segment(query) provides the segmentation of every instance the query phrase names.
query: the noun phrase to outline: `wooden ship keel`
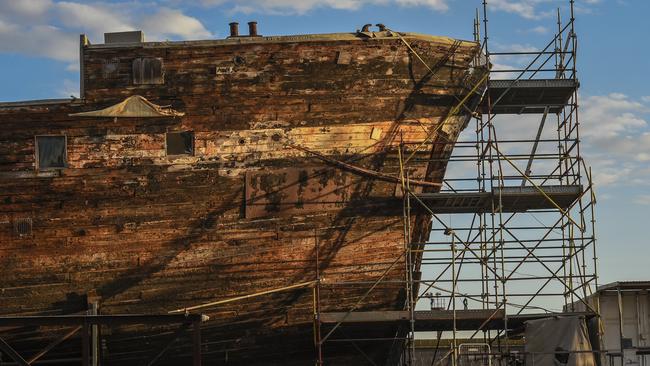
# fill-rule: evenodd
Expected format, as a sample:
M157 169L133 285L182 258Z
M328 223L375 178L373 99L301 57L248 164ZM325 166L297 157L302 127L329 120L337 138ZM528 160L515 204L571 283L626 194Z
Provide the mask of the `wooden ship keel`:
M357 33L272 37L234 35L224 40L180 42L122 42L93 45L81 36L81 99L0 103L0 315L21 316L85 314L95 303L100 314L158 314L272 290L270 294L192 310L210 317L201 326L201 351L205 362L233 365L313 365L315 357L314 311L403 310L405 305L404 281L407 271L401 203L394 203L402 194L400 159L412 158L406 171L411 189L421 192L437 192L453 145L481 98L486 65L476 65L478 43L416 34L366 30ZM400 327L386 324L369 334L341 325L323 348L327 365L390 364L401 352ZM100 326L102 365L146 364L177 333L171 325ZM65 326L13 326L0 327L0 336L27 358L67 331ZM65 145L63 166L44 169L44 136L60 136ZM191 344L178 339L155 364L185 365L191 358ZM78 359L80 338L76 335L49 352L52 359ZM429 235L430 217L420 213L411 218L412 242L423 242ZM376 338L371 342L335 342L349 337ZM172 143L187 142L179 155ZM283 291L273 291L302 283L312 284ZM333 325L321 325L320 333L327 334Z

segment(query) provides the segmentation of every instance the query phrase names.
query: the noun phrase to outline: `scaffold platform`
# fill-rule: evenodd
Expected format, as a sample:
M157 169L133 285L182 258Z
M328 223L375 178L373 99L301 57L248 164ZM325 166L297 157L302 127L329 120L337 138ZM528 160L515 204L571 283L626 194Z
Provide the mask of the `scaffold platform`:
M510 330L521 329L526 321L557 316L573 317L578 316L588 319L594 317L595 313L587 312L545 313L519 314L506 316L502 309L470 309L468 310L456 310L456 330L499 329L506 327ZM320 314L320 321L324 324L339 324L368 326L379 325L384 323L405 322L410 322L410 313L406 311L355 311L350 313L344 312L326 312ZM454 327L454 310L418 310L414 311L415 331L451 331Z
M554 114L559 113L568 103L571 97L579 86L579 81L574 79L522 79L518 80L490 80L488 90L491 107L490 112L493 114L523 114L544 113L545 109L548 108L548 112ZM483 106L484 113L488 111L487 98L485 98L485 102Z
M583 189L580 185L554 185L537 187L525 186L516 186L496 188L491 192L427 193L419 194L415 196L424 203L435 213L464 213L487 212L500 207L502 212L522 212L533 210L555 209L559 207L566 210L582 195Z

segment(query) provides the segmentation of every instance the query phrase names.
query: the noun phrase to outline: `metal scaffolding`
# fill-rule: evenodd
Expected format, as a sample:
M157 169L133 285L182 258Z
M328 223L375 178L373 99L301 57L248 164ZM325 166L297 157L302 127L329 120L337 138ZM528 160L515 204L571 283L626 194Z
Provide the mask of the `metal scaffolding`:
M590 313L598 313L583 300L597 287L594 205L595 199L590 170L580 155L578 80L576 64L577 38L574 26L574 0L571 0L569 21L563 25L558 8L556 35L542 50L492 52L489 46L487 1L483 2L483 24L482 51L491 67L480 113L475 114L474 138L457 141L449 166L476 164L475 177L449 177L439 195L450 198L442 206L449 214L417 195L411 199L428 208L434 222L430 242L423 243L422 276L418 298L436 296L446 300L446 309L452 312L450 363L456 366L458 358L458 339L481 338L480 342L489 344L493 352L508 352L509 319L518 319L522 314L541 313L553 314L574 310L574 304L582 302ZM500 324L490 329L483 324L468 336L458 336L458 315L475 309L489 312L488 318L502 317ZM504 59L516 67L498 69L493 65ZM480 41L480 21L477 16L474 33L476 41Z
M461 341L485 345L490 357L501 362L507 362L512 333L522 330L523 321L554 316L560 313L590 317L598 315L598 311L585 301L598 284L594 208L596 203L590 168L585 163L580 153L578 80L576 60L578 41L574 25L574 0L569 1L571 18L564 24L558 8L556 35L540 50L491 51L488 33L488 1L484 0L481 20L478 11L474 24L474 38L483 45L474 66L489 65L482 102L473 113L474 129L463 134L458 142L437 140L426 143L429 150L437 144L454 146L453 154L434 161L423 155L405 157L402 151L399 156L402 185L406 276L404 280L406 299L404 312L356 312L320 314L316 316L322 324L354 323L369 326L398 321L401 325L394 339L404 340L401 364L416 365L415 345L418 332L435 332L436 349L433 361L457 365L460 358ZM409 187L409 162L423 162L443 163L448 159L448 172L441 192L423 193ZM412 237L413 217L424 212L432 217L431 235L427 242L415 242ZM495 65L504 60L515 66L501 69ZM451 110L461 111L464 100ZM587 310L576 314L576 304ZM444 338L446 347L439 346Z

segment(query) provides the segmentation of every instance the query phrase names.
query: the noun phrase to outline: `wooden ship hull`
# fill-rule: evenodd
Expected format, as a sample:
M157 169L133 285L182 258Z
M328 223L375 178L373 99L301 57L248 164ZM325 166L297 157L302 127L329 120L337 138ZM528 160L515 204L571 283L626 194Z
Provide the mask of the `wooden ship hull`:
M405 308L405 241L400 161L412 155L407 171L412 191L438 191L453 146L482 93L475 89L485 70L472 67L480 48L476 43L429 36L385 31L326 35L271 37L234 37L218 41L126 43L91 45L81 37L82 99L0 104L0 314L4 316L83 314L95 302L101 314L166 314L170 311L319 280L318 285L310 285L195 310L210 317L202 326L202 358L218 364L246 365L257 364L314 365L314 312L342 312L350 310L400 310ZM323 355L327 365L386 364L400 354L399 327L390 325L365 335L339 328L323 346ZM168 326L101 327L103 364L139 364L151 357L151 350L173 331ZM1 327L0 336L24 354L32 354L64 332L63 327ZM64 135L66 142L65 168L40 170L35 136ZM150 114L110 107L136 94L170 109L154 108ZM193 133L192 152L170 156L167 135L181 130ZM410 217L413 244L427 240L431 217L419 213ZM157 363L182 364L190 362L190 346L179 341ZM50 357L68 359L79 357L78 338L53 349ZM147 81L133 59L161 60L162 70ZM346 337L384 338L373 342L335 342ZM452 110L467 96L462 109ZM417 258L411 271L418 272Z

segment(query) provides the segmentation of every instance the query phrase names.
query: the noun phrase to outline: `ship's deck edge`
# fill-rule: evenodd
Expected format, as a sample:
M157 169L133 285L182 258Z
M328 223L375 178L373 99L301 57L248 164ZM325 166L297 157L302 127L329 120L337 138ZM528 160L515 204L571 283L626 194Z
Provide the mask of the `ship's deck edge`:
M446 36L439 36L416 33L404 32L393 32L389 35L384 32L378 32L376 33L332 33L267 36L248 37L246 36L224 38L226 39L202 40L159 41L103 44L90 44L84 47L88 49L131 48L136 48L140 47L145 48L188 47L215 46L258 44L291 43L334 41L356 41L379 40L394 40L399 38L396 34L406 39L412 39L443 42L451 44L457 41L470 44L475 44L475 41L456 39Z

